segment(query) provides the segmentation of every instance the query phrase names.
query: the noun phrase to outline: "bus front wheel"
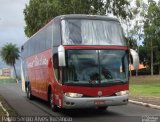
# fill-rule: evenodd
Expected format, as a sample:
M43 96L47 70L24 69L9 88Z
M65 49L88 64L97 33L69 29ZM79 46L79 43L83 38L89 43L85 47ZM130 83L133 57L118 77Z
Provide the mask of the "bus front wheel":
M53 111L55 112L59 111L58 110L57 104L56 106L53 99L53 95L51 91L50 90L49 100L50 106Z
M98 107L99 110L106 111L108 107L109 106L105 107Z
M33 99L33 95L32 94L30 84L26 89L27 94L27 98L31 100Z

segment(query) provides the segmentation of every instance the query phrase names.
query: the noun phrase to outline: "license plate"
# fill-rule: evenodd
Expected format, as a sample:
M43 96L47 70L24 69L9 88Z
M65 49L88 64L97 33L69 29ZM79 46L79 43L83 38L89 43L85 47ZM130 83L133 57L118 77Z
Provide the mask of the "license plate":
M105 101L101 100L97 100L96 102L95 100L95 105L104 105L105 103Z

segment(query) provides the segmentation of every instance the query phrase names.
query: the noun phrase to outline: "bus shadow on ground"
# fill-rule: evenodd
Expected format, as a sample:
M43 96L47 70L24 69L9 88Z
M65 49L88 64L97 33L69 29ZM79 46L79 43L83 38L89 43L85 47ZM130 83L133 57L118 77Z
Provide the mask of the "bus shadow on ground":
M55 112L51 110L49 105L48 102L45 101L36 97L30 102L34 103L33 102L37 105L42 107L39 107L44 111L45 111L51 115L54 115L54 113L60 114L60 116L64 116L77 117L91 117L106 116L123 116L122 114L114 112L110 110L109 109L109 108L105 110L102 110L94 108L80 109L60 109L56 112Z
M60 112L67 116L78 117L91 117L106 116L121 116L119 115L121 114L117 113L107 110L101 110L94 108L96 109L87 108L89 109L64 109Z

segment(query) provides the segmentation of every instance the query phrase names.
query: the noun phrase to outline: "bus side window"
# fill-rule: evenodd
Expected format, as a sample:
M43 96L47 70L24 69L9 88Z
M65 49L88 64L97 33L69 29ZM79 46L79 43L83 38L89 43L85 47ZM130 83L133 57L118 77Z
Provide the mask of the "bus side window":
M57 53L53 55L53 66L55 75L57 80L60 80L60 76L58 62L58 54Z
M52 29L53 33L52 31L53 35L53 46L55 47L61 44L61 37L60 24L59 23L55 21L52 26L53 26L53 31Z
M46 36L45 39L46 37L46 41L45 44L46 42L45 46L46 44L46 49L47 49L51 48L52 38L52 25L49 25L46 29L46 33L45 31Z

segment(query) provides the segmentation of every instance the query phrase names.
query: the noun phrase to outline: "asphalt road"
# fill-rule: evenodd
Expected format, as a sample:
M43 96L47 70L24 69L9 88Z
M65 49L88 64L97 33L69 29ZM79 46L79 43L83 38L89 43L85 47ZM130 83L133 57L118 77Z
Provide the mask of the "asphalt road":
M50 110L48 104L44 101L37 98L31 101L26 98L26 94L21 90L21 84L12 83L8 84L0 84L0 93L7 101L10 106L14 109L15 109L19 116L34 116L47 117L46 121L50 120L53 121L59 121L63 119L63 121L67 121L80 122L126 122L153 122L160 122L160 110L156 109L154 109L142 106L129 103L128 105L122 106L114 106L110 107L105 111L103 111L95 109L88 109L68 110L60 110L62 111L56 113Z

